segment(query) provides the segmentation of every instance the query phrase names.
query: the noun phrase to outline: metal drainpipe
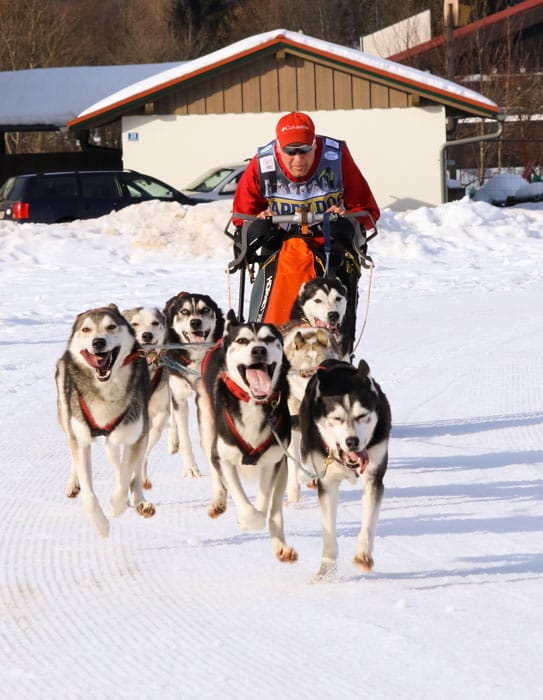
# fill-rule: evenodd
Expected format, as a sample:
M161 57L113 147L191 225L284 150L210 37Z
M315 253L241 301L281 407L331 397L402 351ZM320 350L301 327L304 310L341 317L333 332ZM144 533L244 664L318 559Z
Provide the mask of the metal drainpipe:
M505 122L505 114L501 113L498 113L496 118L498 123L498 128L496 132L481 136L470 137L453 141L448 141L443 144L441 148L441 153L440 157L442 166L442 202L447 204L447 150L450 148L466 144L492 140L496 140L503 134Z

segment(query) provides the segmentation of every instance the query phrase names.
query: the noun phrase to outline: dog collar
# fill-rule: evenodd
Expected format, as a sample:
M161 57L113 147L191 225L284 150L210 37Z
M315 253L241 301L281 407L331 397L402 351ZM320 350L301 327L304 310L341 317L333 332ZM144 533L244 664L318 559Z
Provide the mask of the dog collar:
M126 357L121 366L124 366L129 364L137 359L142 356L142 352L141 350L137 350L132 353Z
M230 392L237 398L245 402L249 402L253 397L245 390L237 384L223 371L221 374L221 379ZM274 392L271 396L264 400L255 400L256 405L264 405L270 403L277 402L280 397L280 392Z

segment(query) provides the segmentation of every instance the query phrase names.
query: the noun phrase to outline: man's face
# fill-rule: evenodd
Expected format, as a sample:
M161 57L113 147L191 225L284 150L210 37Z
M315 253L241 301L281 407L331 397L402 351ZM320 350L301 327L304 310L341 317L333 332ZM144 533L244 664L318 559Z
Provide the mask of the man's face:
M314 162L316 149L314 143L308 151L304 153L305 146L301 146L299 151L295 144L287 147L287 153L284 149L279 149L282 162L289 173L296 178L301 178L307 175L311 168Z

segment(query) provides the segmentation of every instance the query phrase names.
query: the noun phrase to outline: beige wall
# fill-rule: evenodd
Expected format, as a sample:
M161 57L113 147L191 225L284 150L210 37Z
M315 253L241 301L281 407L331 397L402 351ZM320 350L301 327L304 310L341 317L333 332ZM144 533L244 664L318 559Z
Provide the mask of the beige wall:
M346 140L355 159L369 183L381 208L400 210L441 203L441 178L440 149L446 139L444 109L440 107L375 110L355 110L311 113L319 133ZM266 143L273 138L278 114L265 114L171 116L157 117L123 117L123 157L124 167L142 171L160 178L181 190L203 172L220 164L241 161L254 155L257 146Z

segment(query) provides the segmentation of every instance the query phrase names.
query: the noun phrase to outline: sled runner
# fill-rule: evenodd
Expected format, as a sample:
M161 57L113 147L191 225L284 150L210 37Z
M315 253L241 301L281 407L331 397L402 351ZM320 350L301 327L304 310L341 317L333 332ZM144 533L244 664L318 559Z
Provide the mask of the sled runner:
M360 211L342 216L327 213L315 214L303 208L293 214L272 216L265 219L234 213L232 218L243 220L242 226L232 233L226 227L225 234L233 239L235 257L228 265L229 273L240 272L238 307L238 318L245 319L245 286L247 273L252 284L247 320L282 325L288 321L291 308L301 285L314 277L338 277L348 289L348 310L353 316L353 329L358 300L358 283L362 268L368 268L372 263L367 254L367 242L377 235L376 225L368 211ZM358 220L362 216L372 224L367 230Z

